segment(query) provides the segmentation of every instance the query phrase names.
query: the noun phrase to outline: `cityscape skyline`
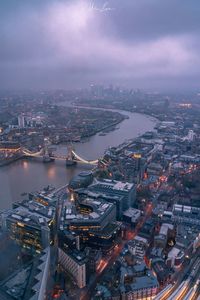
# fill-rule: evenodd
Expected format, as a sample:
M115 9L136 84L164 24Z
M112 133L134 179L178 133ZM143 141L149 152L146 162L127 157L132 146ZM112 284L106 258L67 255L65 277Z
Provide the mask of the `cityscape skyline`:
M0 2L0 220L0 300L200 300L200 95L200 58L199 54L200 38L200 2L184 0L8 0Z
M200 5L197 1L161 1L155 0L129 1L111 0L107 2L103 1L89 1L85 0L65 1L9 1L1 1L0 8L1 25L0 29L1 43L0 55L1 81L0 88L77 88L86 86L92 83L103 83L112 82L113 84L136 88L143 88L153 90L198 90L199 86L198 82L200 65L199 53L199 33L200 23L199 19Z

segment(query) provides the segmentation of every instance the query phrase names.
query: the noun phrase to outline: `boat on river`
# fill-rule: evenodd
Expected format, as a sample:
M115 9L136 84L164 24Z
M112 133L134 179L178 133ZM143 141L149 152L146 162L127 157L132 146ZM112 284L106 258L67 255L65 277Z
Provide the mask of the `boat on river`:
M98 134L100 135L98 136L105 136L107 134L103 132Z

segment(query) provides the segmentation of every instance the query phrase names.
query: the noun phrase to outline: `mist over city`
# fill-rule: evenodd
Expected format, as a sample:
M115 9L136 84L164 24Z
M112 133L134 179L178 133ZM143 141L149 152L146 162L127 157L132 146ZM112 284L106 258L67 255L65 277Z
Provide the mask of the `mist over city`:
M0 300L200 300L200 68L200 1L190 0L23 0L1 0L0 5Z

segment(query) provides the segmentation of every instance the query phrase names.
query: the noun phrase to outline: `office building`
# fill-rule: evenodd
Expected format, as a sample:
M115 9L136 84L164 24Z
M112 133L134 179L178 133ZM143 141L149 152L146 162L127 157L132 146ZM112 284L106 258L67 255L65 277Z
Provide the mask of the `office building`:
M66 239L68 237L64 237L65 233L66 232L70 233L72 240L77 234L80 238L80 244L105 251L109 251L114 245L116 239L120 233L121 229L121 223L116 222L116 206L112 203L110 203L99 197L96 198L94 194L85 189L77 190L73 200L68 199L62 211L61 216L60 230L63 232L62 239Z
M95 183L88 187L88 190L98 194L100 195L107 200L107 201L115 204L117 209L117 218L120 219L122 218L122 213L129 208L133 206L135 201L136 193L135 185L131 183L124 183L120 181L105 179Z
M124 212L123 215L123 220L124 222L129 224L133 226L134 227L135 227L139 220L141 216L141 211L137 209L133 208L130 208Z
M2 226L3 230L8 232L9 236L13 239L25 249L32 253L36 252L39 253L45 248L52 244L53 244L54 234L55 212L55 207L47 207L37 202L33 201L26 201L26 200L19 203L14 203L14 209L7 211L2 214Z
M165 248L167 244L167 242L170 236L172 237L173 236L173 232L174 226L171 224L163 223L160 228L159 234L154 237L154 246L156 247Z
M187 224L196 225L200 226L200 207L188 206L176 204L174 204L173 209L173 213L172 220L179 223L183 223Z
M25 126L25 116L22 114L18 116L18 127L20 128L24 128Z
M177 247L173 247L169 253L168 252L168 256L166 262L169 267L177 268L180 267L184 260L184 252L178 248Z
M153 260L152 258L151 264L152 268L156 274L158 280L161 286L162 286L168 283L171 278L172 273L173 273L171 268L165 264L165 262L160 258L154 258Z
M84 171L85 172L81 172L77 175L72 178L69 183L68 188L68 189L73 191L74 190L81 188L85 188L90 184L91 184L93 180L93 176L92 172L88 172Z
M59 251L59 262L65 270L71 274L75 280L79 288L84 288L86 285L87 280L86 275L86 262L87 262L85 254L81 252L76 250L72 251L59 248L58 253Z
M157 278L152 274L154 273L150 270L146 269L146 267L142 265L135 266L136 269L139 268L141 272L134 274L134 272L128 267L122 267L121 270L121 277L123 280L120 286L121 298L122 299L130 300L145 299L153 297L156 295L159 287L159 284Z
M136 236L134 239L134 240L128 242L128 249L131 254L140 259L143 259L145 255L148 246L148 242L147 239L143 238L139 236Z
M187 138L188 138L188 141L193 142L195 137L195 134L193 130L189 130Z

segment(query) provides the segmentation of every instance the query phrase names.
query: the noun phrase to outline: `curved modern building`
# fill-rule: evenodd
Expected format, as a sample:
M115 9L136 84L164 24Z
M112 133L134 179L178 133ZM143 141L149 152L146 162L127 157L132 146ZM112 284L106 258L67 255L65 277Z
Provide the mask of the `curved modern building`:
M101 199L95 199L91 197L84 197L76 194L77 199L75 200L74 205L69 206L66 208L64 217L65 221L65 226L67 225L71 231L81 231L83 230L86 231L93 229L96 230L100 230L105 227L109 223L115 221L116 215L116 208L114 204L105 201Z
M93 181L93 176L92 172L88 171L84 171L82 172L77 175L73 177L69 183L69 187L68 185L69 190L75 190L80 188L84 188L90 185Z
M66 230L67 231L75 235L80 237L81 243L91 247L95 247L97 249L101 249L105 251L109 251L113 246L116 238L119 234L121 229L121 223L116 222L116 208L115 204L108 202L101 198L96 199L92 194L86 195L77 190L74 199L66 202L62 212L60 228L64 235Z

